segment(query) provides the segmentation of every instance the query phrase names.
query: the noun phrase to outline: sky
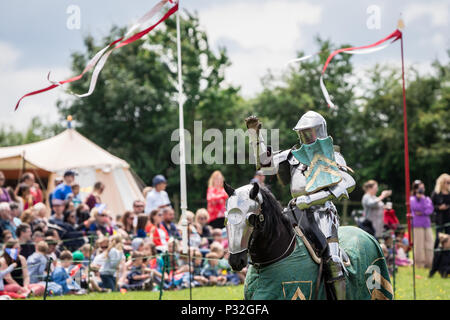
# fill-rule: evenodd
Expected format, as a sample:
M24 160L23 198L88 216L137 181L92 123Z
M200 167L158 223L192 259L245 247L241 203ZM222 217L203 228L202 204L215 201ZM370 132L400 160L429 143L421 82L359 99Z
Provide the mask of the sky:
M318 50L313 39L317 36L330 40L336 44L344 43L358 46L373 43L393 32L401 15L405 23L404 42L406 67L414 66L422 73L432 72L431 63L436 59L444 63L448 63L449 35L449 14L450 0L410 1L398 0L394 1L302 0L181 0L181 7L199 15L201 27L207 32L212 49L225 46L232 64L226 74L226 82L240 86L244 97L252 97L261 90L261 78L269 69L276 74L280 74L286 70L286 62L298 56L297 52L313 53ZM89 34L98 39L108 35L111 25L129 26L153 6L158 0L133 0L127 1L107 0L15 0L0 2L0 126L11 126L17 130L25 130L33 116L39 115L45 123L53 123L61 120L56 108L56 100L72 98L61 88L25 99L18 111L14 112L14 105L23 94L48 86L47 73L52 71L52 79L62 80L73 75L70 69L71 53L84 50L83 39ZM384 50L368 55L354 56L355 76L377 63L387 63L400 66L400 55L399 42ZM79 11L79 28L68 27L74 16L73 8ZM100 75L99 81L105 81Z

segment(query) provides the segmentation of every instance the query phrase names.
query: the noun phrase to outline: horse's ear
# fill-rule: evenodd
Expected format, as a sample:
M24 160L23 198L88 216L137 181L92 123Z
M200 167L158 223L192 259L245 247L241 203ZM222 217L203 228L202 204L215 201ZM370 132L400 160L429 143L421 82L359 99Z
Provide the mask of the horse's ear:
M249 196L251 199L255 200L259 192L259 184L256 182L254 182L253 185L253 187L250 192Z
M225 182L224 183L224 188L228 196L231 197L235 192L235 190L229 185Z

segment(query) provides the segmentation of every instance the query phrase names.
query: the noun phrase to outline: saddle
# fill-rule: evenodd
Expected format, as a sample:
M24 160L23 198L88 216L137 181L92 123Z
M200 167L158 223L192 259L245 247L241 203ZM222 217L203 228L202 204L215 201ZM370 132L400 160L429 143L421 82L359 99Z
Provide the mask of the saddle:
M322 258L325 258L329 256L329 251L327 239L319 228L312 214L307 214L307 212L296 207L290 208L284 208L284 213L290 221L297 235L301 237L311 256L314 261L318 264L320 264Z

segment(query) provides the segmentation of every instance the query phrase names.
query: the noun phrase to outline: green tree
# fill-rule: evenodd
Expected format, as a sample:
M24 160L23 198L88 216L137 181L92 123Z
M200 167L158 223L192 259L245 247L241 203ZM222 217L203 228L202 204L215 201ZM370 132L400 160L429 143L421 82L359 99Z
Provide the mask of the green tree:
M363 102L358 110L351 119L351 127L354 131L353 142L358 145L357 152L354 156L358 177L361 182L374 178L386 187L393 190L393 200L402 206L400 212L403 217L405 211L404 164L403 105L402 99L401 69L378 65L367 73L371 85L364 90L365 94L360 98ZM450 157L450 139L448 121L450 115L449 64L445 65L435 62L434 66L435 72L427 75L421 75L415 69L410 69L407 74L407 84L406 92L410 169L411 182L417 178L425 182L429 194L434 187L435 180L439 175L447 170Z

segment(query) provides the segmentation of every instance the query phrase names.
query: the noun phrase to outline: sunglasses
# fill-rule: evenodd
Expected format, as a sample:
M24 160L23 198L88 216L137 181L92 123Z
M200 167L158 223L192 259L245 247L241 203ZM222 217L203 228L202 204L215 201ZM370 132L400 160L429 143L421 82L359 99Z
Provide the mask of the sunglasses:
M100 248L105 250L106 248L107 250L108 246L101 246Z

